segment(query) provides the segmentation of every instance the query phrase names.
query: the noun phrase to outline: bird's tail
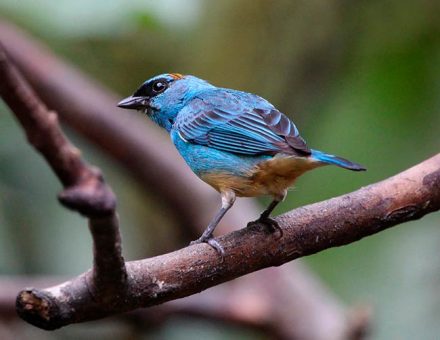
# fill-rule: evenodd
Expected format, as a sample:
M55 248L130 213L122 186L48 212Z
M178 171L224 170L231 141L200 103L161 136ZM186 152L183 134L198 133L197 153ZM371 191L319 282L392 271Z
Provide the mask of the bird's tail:
M367 169L366 168L359 164L350 161L340 157L329 154L316 150L311 150L312 152L311 157L316 160L323 163L335 165L340 167L343 168L355 171L364 171Z

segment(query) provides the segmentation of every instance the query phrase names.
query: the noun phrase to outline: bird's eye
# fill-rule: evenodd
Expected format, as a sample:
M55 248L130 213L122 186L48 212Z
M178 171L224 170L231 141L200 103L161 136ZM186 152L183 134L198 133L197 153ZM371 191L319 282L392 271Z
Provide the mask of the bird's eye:
M164 91L167 87L167 83L161 80L160 80L153 83L152 88L155 93L160 93Z

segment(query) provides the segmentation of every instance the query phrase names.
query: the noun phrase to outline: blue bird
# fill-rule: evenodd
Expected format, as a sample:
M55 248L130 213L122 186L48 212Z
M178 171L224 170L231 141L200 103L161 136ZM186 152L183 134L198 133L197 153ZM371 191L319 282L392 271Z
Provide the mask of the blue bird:
M178 151L195 174L219 192L221 196L221 207L200 238L191 243L207 242L223 256L224 250L217 240L213 239L213 232L219 222L235 201L236 197L253 197L263 195L271 195L273 200L255 223L260 223L272 228L281 230L276 221L270 218L271 211L285 198L288 188L293 185L297 177L308 171L318 167L331 164L354 171L366 170L362 166L342 158L309 148L292 121L266 100L254 94L214 86L202 79L189 75L172 73L159 75L146 81L129 97L118 103L120 108L140 110L146 114L157 124L167 131Z

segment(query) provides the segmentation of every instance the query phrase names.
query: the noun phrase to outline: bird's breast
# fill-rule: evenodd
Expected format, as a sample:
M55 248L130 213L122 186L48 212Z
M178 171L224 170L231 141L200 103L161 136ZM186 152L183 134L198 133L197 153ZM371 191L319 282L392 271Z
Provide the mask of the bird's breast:
M220 192L225 189L233 189L237 196L248 197L253 197L263 195L282 195L286 189L293 185L296 179L305 172L323 165L309 158L302 158L291 156L277 156L271 159L262 161L250 168L246 175L237 175L222 171L215 171L204 173L199 177Z

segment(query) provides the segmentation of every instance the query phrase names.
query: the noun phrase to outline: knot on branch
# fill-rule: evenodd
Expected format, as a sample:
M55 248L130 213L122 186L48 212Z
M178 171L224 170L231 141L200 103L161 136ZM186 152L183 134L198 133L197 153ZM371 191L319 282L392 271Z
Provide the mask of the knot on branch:
M81 179L78 184L68 187L57 195L61 204L70 209L77 211L84 216L92 218L97 217L104 217L112 215L114 213L116 206L116 198L114 193L106 184L99 170L95 168L86 177Z
M61 327L61 315L57 304L52 299L49 293L43 291L39 291L32 288L27 288L19 293L16 300L16 311L21 318L33 325L46 330L53 330Z

